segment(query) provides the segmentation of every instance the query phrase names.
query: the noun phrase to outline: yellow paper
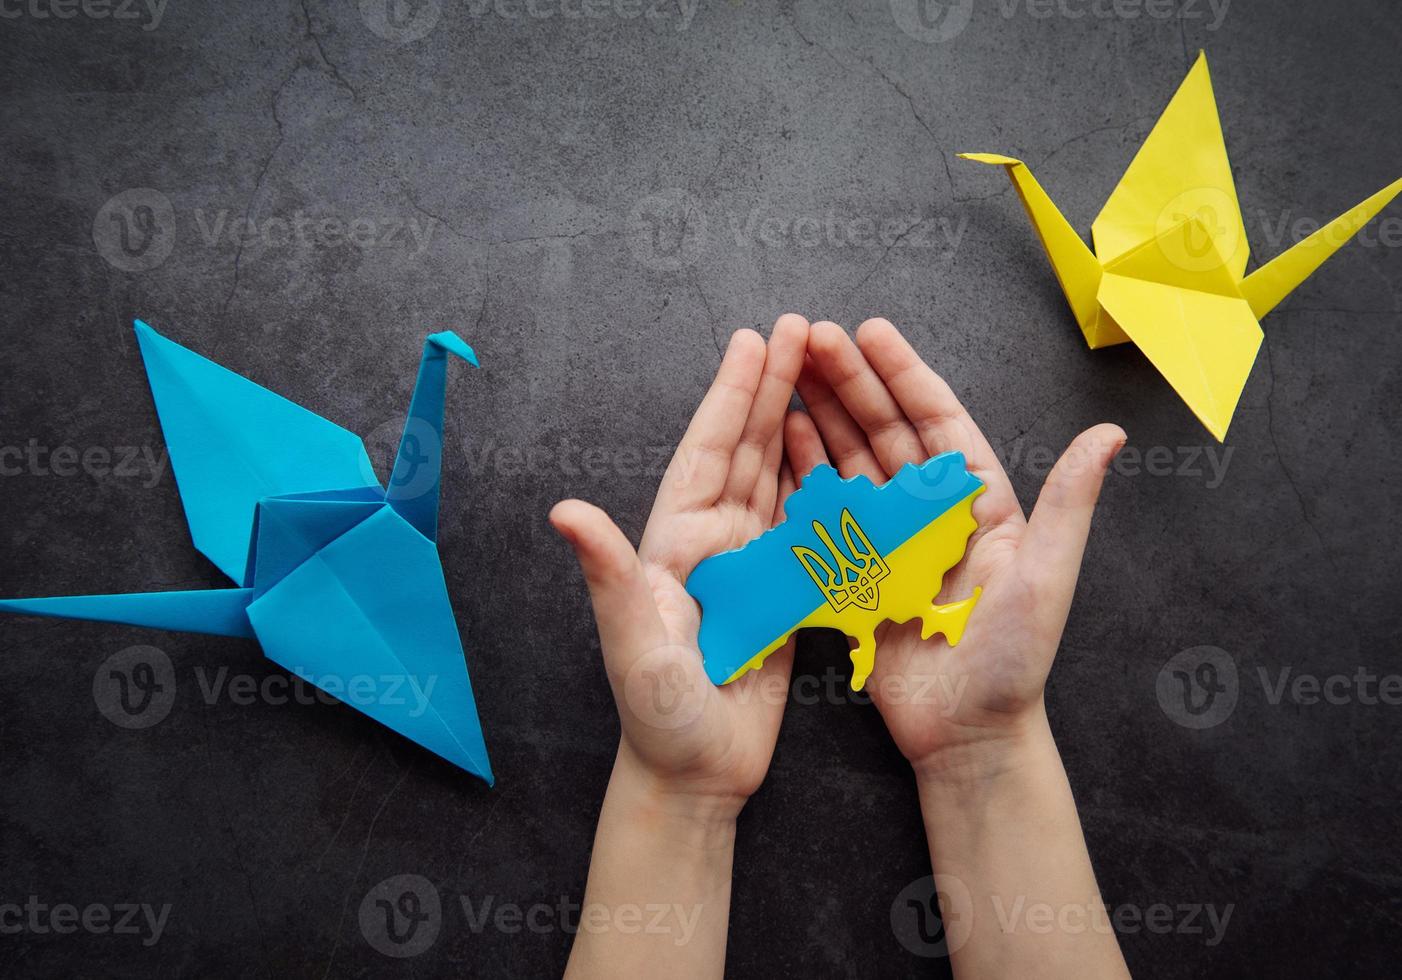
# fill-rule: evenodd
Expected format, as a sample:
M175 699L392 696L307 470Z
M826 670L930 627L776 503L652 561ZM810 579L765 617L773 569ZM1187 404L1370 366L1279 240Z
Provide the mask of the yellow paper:
M1223 440L1263 339L1259 321L1402 191L1400 179L1245 277L1249 247L1229 163L1205 54L1197 61L1092 226L1095 251L1089 249L1021 161L995 154L959 154L965 159L1005 167L1039 235L1064 292L1091 349L1130 341L1139 347L1216 439Z

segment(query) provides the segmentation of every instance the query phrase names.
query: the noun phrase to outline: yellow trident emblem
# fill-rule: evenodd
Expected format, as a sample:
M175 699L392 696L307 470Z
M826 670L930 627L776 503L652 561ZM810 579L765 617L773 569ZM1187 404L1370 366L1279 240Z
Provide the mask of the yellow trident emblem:
M813 549L796 545L792 550L834 610L839 612L850 605L869 611L877 610L879 602L879 583L890 574L890 568L853 517L849 509L843 509L840 520L842 535L851 559L836 544L831 535L821 522L815 520L812 527L835 561L835 567Z

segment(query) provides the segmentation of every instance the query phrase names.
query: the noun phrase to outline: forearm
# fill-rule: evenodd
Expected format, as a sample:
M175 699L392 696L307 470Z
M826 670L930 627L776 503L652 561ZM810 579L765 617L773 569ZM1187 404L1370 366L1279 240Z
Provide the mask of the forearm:
M959 980L1012 976L1067 977L1117 977L1129 975L1101 901L1067 777L1042 711L1024 732L1000 745L976 747L917 767L917 779L933 867L937 875L947 876L940 898L954 971Z
M579 926L566 971L566 978L621 980L636 977L722 977L725 958L737 806L667 792L654 784L624 748L620 749L601 810Z

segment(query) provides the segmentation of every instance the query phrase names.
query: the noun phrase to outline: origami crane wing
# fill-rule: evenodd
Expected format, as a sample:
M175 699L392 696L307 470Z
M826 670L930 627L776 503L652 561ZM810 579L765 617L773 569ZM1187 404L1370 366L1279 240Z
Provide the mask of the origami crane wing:
M0 611L48 617L79 619L146 626L158 629L250 638L255 636L245 611L253 598L253 589L233 589L178 591L100 595L82 595L0 600Z
M343 691L333 693L362 712L492 784L493 777L451 604L435 546L392 509L380 505L368 516L309 555L258 596L248 608L248 616L268 658L320 687L328 677L340 680ZM365 678L368 695L358 699L351 685L354 678ZM291 506L315 507L327 505L292 501Z
M918 466L908 464L879 489L865 475L843 480L831 466L817 466L785 504L786 520L741 548L703 560L685 584L702 609L699 643L708 677L716 684L725 684L758 667L798 628L834 627L854 638L852 689L860 691L873 666L875 627L887 620L902 622L921 617L925 638L942 631L952 645L957 643L978 595L942 606L933 605L946 571L958 563L976 526L970 510L984 483L966 470L963 454L951 451Z
M1275 307L1402 192L1402 179L1399 179L1257 269L1243 280L1241 288L1257 317L1263 317Z
M234 581L243 585L256 503L262 498L299 492L358 486L374 482L374 470L360 438L310 411L161 336L144 322L136 321L136 331L177 484L195 546Z
M1091 227L1097 257L1106 264L1193 216L1213 224L1214 239L1227 267L1240 279L1248 263L1249 247L1205 54L1200 55Z

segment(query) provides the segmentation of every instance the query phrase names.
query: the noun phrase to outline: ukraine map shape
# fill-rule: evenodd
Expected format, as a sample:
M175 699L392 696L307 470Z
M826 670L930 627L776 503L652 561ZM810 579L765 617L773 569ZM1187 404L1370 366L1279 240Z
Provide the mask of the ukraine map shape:
M786 521L740 548L701 561L685 585L702 608L699 643L708 677L718 685L728 684L761 664L799 628L834 627L854 639L852 689L861 690L874 665L875 629L886 620L902 623L920 617L924 639L942 632L951 645L957 645L981 590L962 600L935 606L945 573L962 559L969 538L978 526L972 515L973 500L986 488L967 468L963 454L949 451L919 465L907 464L879 488L863 475L843 480L831 466L818 465L785 504Z

